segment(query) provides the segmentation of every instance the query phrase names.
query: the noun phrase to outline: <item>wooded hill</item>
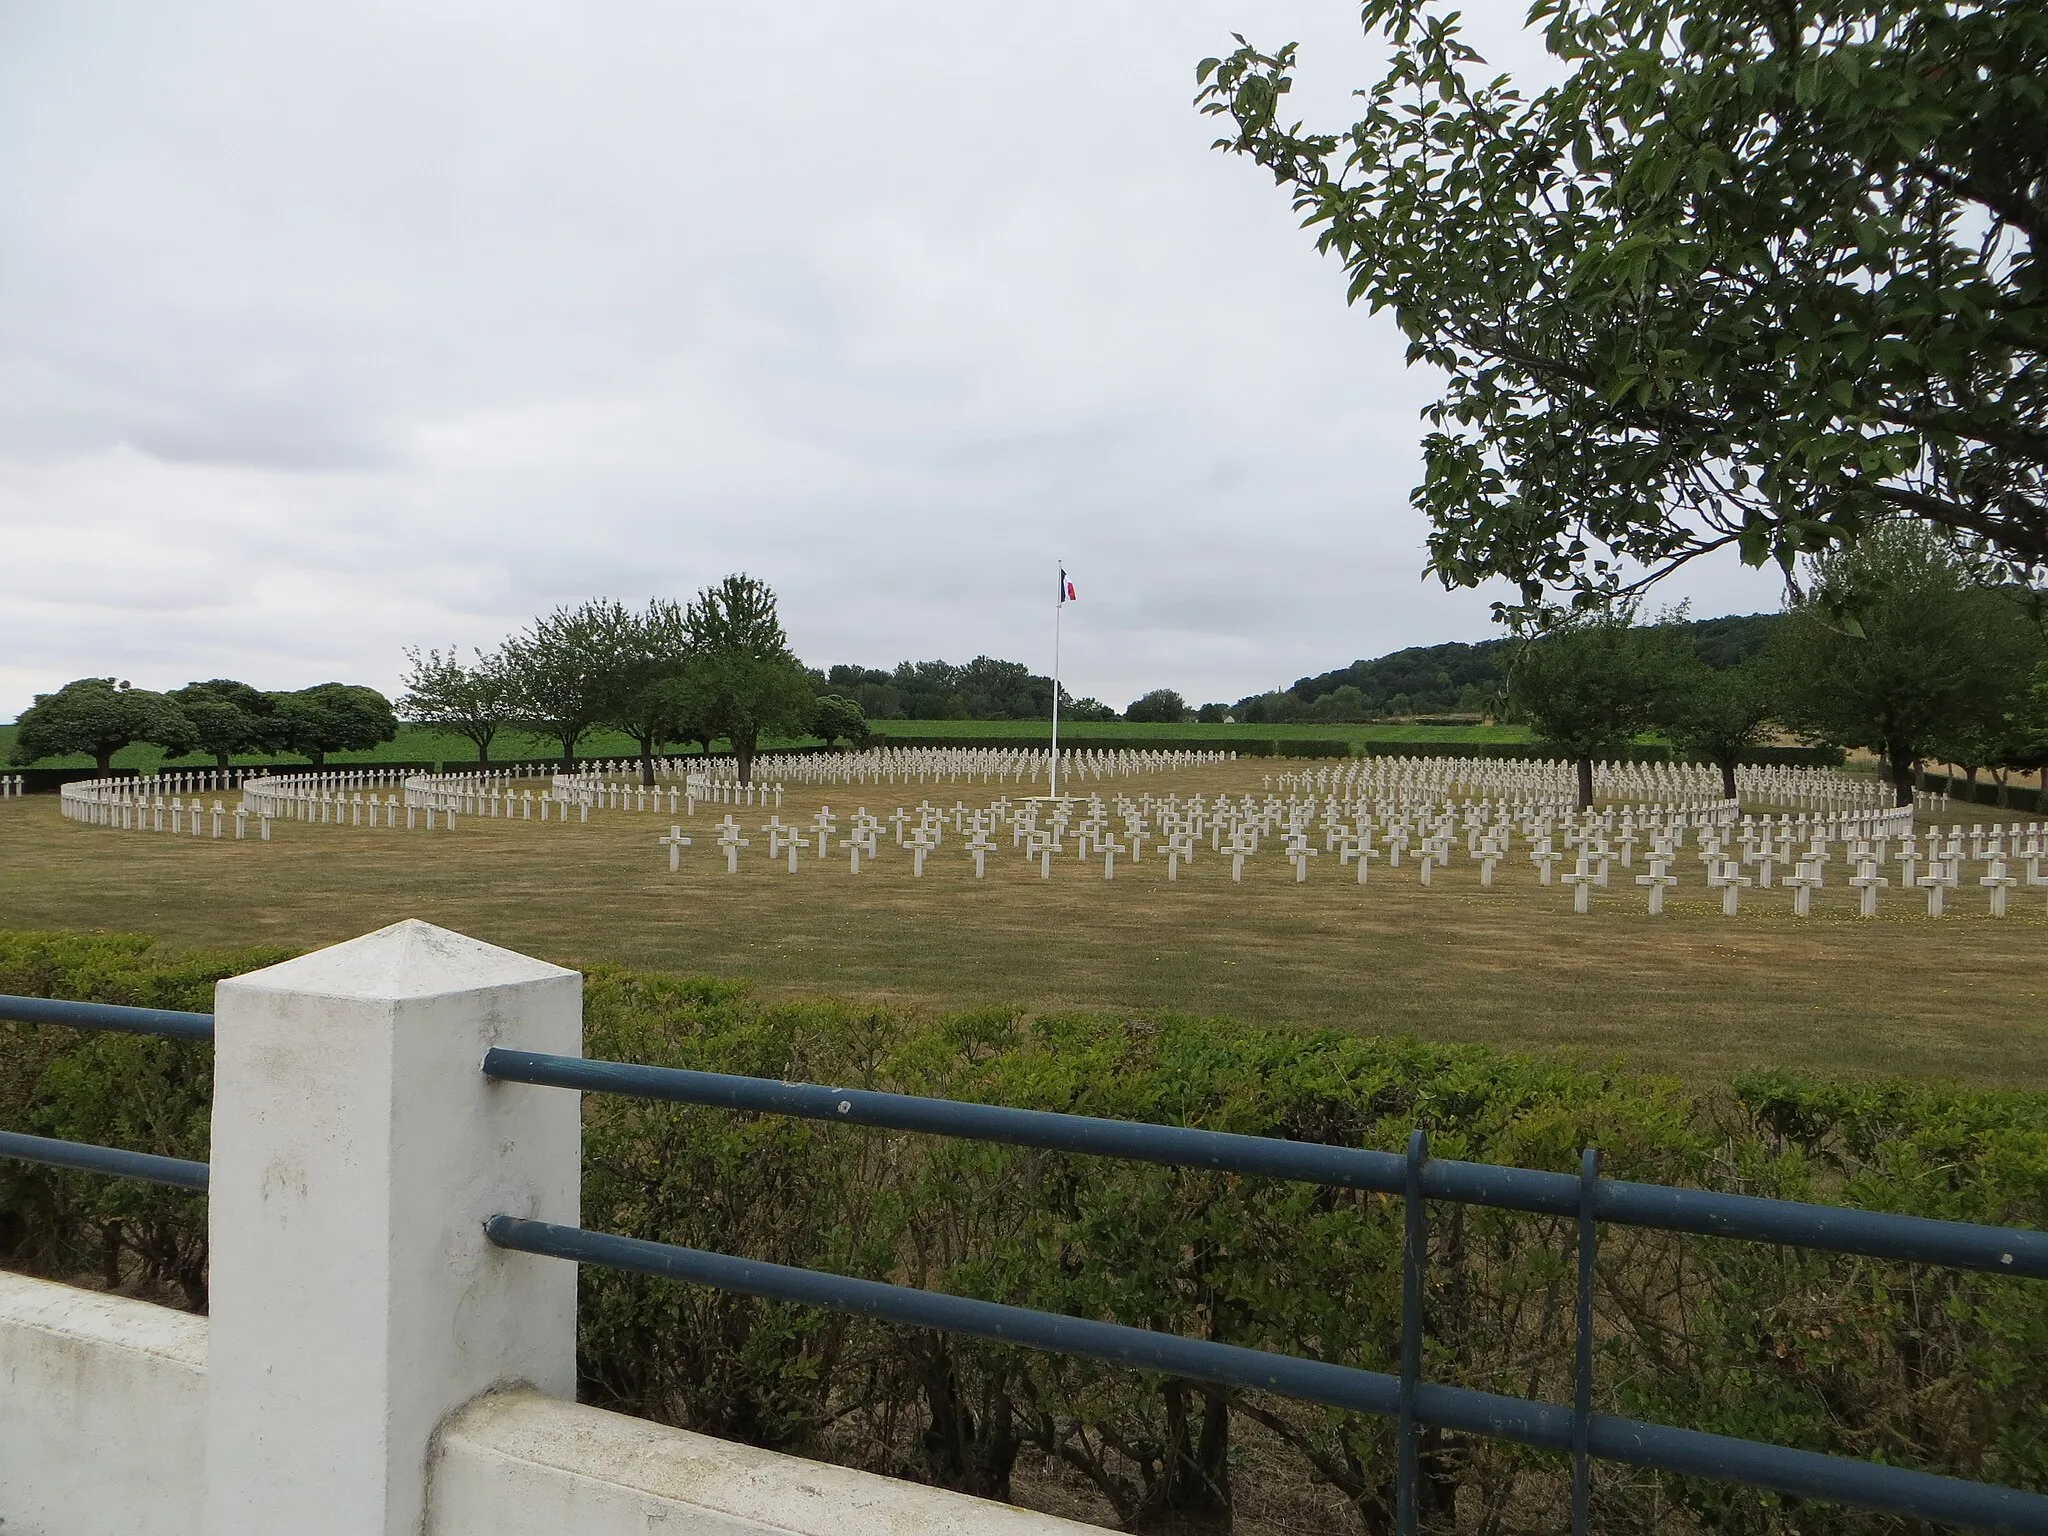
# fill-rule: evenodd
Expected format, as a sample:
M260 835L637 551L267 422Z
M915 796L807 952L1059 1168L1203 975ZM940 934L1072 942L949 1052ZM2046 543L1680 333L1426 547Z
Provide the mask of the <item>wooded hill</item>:
M1299 679L1285 692L1308 706L1348 686L1357 690L1364 708L1373 713L1424 714L1483 708L1503 680L1499 664L1511 642L1503 638L1473 643L1455 642L1425 647L1411 647L1322 674ZM1763 650L1782 615L1753 613L1686 622L1679 626L1703 661L1717 669L1733 666ZM1256 700L1239 701L1248 708Z

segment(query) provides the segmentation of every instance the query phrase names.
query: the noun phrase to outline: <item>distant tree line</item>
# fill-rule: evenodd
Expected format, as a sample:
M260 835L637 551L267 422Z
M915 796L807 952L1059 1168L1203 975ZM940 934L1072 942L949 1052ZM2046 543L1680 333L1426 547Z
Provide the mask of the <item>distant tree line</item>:
M1054 686L1052 678L1030 672L1024 664L981 656L963 664L934 661L905 661L888 671L851 665L835 665L817 676L819 690L855 701L868 720L1049 720ZM1093 698L1076 699L1062 688L1061 717L1080 720L1112 720L1117 711Z
M88 677L69 682L53 693L39 695L19 719L10 757L17 766L74 754L90 755L101 773L109 773L113 756L132 744L154 745L173 758L201 750L225 769L236 755L257 752L301 755L318 765L331 752L364 750L395 738L398 723L389 700L372 688L332 682L290 692L266 692L230 678L193 682L167 694L139 688L110 677Z

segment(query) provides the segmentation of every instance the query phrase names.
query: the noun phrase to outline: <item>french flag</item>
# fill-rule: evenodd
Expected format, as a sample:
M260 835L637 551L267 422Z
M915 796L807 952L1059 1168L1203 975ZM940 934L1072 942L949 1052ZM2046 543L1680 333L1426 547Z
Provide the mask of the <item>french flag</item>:
M1059 572L1059 591L1058 602L1062 605L1070 601L1077 601L1077 593L1073 584L1067 579L1067 574L1062 566Z

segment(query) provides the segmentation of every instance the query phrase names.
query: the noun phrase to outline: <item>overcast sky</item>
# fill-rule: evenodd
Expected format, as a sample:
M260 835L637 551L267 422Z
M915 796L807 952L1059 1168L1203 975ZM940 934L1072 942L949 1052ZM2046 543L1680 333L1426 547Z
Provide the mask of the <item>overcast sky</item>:
M6 0L0 19L0 720L72 676L109 672L155 688L223 674L277 689L337 678L396 689L405 645L489 645L542 609L591 596L682 596L734 569L772 583L797 650L812 664L991 654L1049 666L1055 559L1079 586L1063 642L1069 687L1121 705L1149 686L1226 699L1405 645L1486 636L1488 597L1422 582L1424 527L1406 503L1431 376L1406 372L1391 325L1354 310L1265 175L1207 148L1216 131L1192 110L1193 64L1241 30L1262 44L1303 41L1302 113L1333 122L1374 67L1347 0L1046 0L1005 8L936 0L784 0L778 6L470 3L235 4ZM1727 563L1680 588L1702 615L1775 606L1774 582ZM1527 61L1518 1L1476 0L1475 28L1496 61Z

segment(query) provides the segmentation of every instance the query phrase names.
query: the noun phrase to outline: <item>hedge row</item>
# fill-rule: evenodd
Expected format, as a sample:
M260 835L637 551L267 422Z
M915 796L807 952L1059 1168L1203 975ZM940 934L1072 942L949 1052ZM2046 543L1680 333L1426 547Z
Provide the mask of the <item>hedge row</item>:
M1439 1155L1569 1171L1582 1145L1599 1144L1611 1175L2037 1227L2048 1221L2048 1096L1754 1076L1713 1095L1570 1060L1174 1018L1022 1017L1003 1009L931 1019L827 1001L769 1004L740 984L595 970L587 978L587 1050L597 1056L1392 1149L1423 1123ZM1389 1370L1398 1359L1400 1204L1368 1194L592 1096L586 1103L584 1220L595 1228ZM583 1398L674 1424L1004 1498L1019 1467L1053 1463L1094 1490L1098 1515L1134 1530L1226 1530L1232 1507L1288 1505L1291 1530L1389 1531L1393 1446L1387 1422L589 1268L578 1299ZM1609 1228L1599 1250L1597 1407L1605 1411L2037 1488L2048 1487L2048 1313L2039 1283ZM1569 1402L1574 1264L1570 1222L1444 1205L1432 1210L1425 1370L1433 1380ZM207 1156L208 1048L0 1025L0 1125L190 1157ZM51 1275L89 1274L204 1304L204 1202L140 1186L0 1163L0 1262ZM276 958L263 952L165 958L142 939L0 934L0 990L205 1008L213 979ZM1423 1463L1428 1528L1463 1533L1563 1529L1569 1484L1564 1461L1495 1441L1431 1434ZM1895 1523L1705 1483L1604 1469L1596 1475L1595 1526L1605 1531L1874 1536Z
M1928 793L1946 794L1953 799L1976 804L2038 815L2048 808L2039 789L2008 784L2002 787L1986 776L1973 785L1966 777L1927 772L1920 775L1922 789Z

